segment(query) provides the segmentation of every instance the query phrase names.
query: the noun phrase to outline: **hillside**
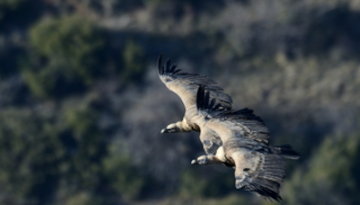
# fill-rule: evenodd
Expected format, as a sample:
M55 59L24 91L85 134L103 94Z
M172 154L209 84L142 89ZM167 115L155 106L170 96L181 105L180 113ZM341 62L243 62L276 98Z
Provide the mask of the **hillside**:
M175 134L160 134L160 130L169 123L182 119L184 109L179 98L163 85L157 76L156 59L161 52L185 71L209 76L233 98L235 109L250 108L264 119L272 134L272 144L277 145L288 143L302 155L299 161L288 161L288 173L281 192L285 204L359 204L360 179L358 175L360 154L360 64L358 56L360 47L360 5L357 0L309 1L211 0L207 1L155 0L102 0L0 0L0 204L54 204L77 205L102 204L271 204L234 187L233 170L222 166L191 166L189 161L203 152L197 133Z

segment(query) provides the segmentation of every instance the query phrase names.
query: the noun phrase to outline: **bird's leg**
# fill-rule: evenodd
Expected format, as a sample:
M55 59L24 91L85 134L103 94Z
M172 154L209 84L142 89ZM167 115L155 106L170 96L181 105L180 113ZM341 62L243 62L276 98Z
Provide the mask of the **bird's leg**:
M225 154L223 146L220 146L217 150L215 155L212 154L204 155L199 156L198 158L191 161L191 164L198 164L202 165L211 164L218 164L222 163L226 164L227 160L225 156Z

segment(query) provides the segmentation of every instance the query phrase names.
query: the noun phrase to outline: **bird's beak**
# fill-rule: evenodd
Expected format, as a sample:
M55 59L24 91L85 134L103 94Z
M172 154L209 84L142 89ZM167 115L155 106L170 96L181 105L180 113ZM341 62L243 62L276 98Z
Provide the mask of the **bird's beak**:
M166 133L167 133L167 129L165 128L164 128L161 130L161 134Z
M194 159L191 161L191 165L197 164L197 160Z

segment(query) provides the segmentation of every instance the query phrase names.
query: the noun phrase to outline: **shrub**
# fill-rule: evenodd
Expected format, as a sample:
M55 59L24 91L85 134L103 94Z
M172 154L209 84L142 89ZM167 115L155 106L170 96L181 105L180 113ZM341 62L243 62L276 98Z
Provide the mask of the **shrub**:
M135 79L138 80L141 78L144 71L145 64L144 61L144 54L143 49L140 44L139 44L132 40L131 40L126 43L126 44L122 54L123 54L123 60L122 79L128 82L129 82Z
M28 0L1 0L0 3L0 22L2 18L7 12L14 10L20 6L26 1Z
M116 191L119 194L126 200L139 199L143 190L145 186L145 182L146 180L144 176L140 175L136 167L132 165L132 163L127 155L123 153L114 154L115 152L112 154L103 161L104 168L106 175L109 180L111 185Z
M101 74L101 69L97 57L97 55L103 46L103 40L100 33L91 22L78 16L67 16L57 19L42 21L30 29L30 40L32 56L29 56L28 60L23 67L23 73L25 80L33 94L39 97L54 97L62 94L81 90L82 86L90 85L99 74Z
M358 204L360 200L356 194L360 184L360 178L357 176L360 169L359 163L360 153L360 134L355 134L350 136L342 136L330 137L326 139L315 153L309 164L309 168L306 170L297 170L294 174L290 181L288 181L284 187L284 198L287 204L314 204L318 203L335 204Z

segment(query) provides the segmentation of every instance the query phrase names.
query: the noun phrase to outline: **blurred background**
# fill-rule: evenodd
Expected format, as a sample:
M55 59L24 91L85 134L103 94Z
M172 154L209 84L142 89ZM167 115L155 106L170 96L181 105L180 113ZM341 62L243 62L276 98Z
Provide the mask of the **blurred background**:
M360 204L360 0L352 0L180 0L0 0L0 205L116 205L129 204L150 205L187 204L262 205L271 204L249 193L235 189L233 170L224 166L190 166L190 160L204 153L197 134L160 134L160 130L168 124L182 119L184 109L180 99L163 85L157 77L156 61L159 54L169 57L184 71L208 76L213 79L231 95L236 109L247 107L263 118L272 133L272 145L289 144L303 156L299 161L287 161L287 177L281 189L284 204Z

